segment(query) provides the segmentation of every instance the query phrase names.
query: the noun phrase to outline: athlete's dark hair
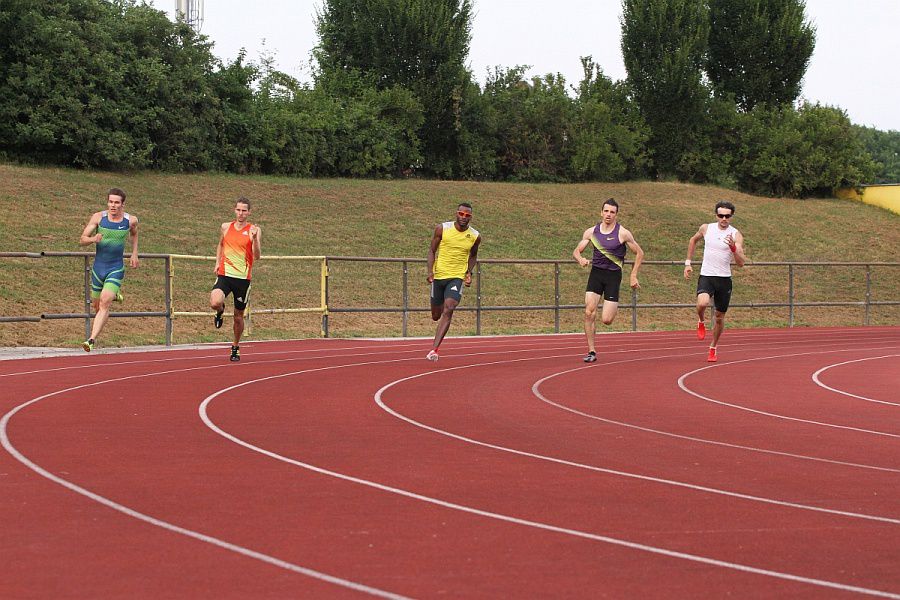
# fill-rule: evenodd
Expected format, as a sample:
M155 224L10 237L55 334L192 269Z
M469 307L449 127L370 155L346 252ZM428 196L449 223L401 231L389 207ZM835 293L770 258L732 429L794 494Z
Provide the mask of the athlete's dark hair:
M731 202L725 201L720 201L716 203L714 211L716 211L720 208L725 208L731 210L732 215L736 214L735 213L735 206Z
M123 205L126 198L126 194L122 189L118 188L111 188L107 194L107 199L113 195L121 197Z
M470 211L474 209L473 208L471 204L467 202L462 202L458 204L458 207L466 207L470 209Z
M236 200L236 204L240 203L245 204L246 204L248 210L252 209L251 208L251 201L247 198L243 196L241 196Z
M602 206L601 207L606 205L610 205L616 207L617 213L620 207L614 198L610 198L606 200L605 200Z

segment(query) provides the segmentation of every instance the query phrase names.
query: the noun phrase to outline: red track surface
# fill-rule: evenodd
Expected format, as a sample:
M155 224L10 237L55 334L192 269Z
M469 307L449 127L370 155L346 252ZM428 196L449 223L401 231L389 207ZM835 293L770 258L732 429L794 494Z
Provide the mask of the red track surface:
M0 362L0 437L5 451L0 454L0 598L248 598L417 597L518 598L849 597L871 595L900 598L900 328L726 331L714 366L705 362L705 345L688 332L602 335L598 364L583 366L581 336L448 339L437 364L424 361L427 341L312 340L244 345L241 364L227 363L227 348L87 355Z

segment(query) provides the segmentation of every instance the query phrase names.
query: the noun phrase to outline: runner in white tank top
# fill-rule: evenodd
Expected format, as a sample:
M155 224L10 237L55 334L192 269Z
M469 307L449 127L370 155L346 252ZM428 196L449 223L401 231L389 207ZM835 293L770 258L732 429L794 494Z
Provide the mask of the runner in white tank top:
M696 309L698 316L697 334L699 339L704 339L706 332L704 318L711 299L713 299L715 308L715 324L708 356L709 363L717 361L717 344L724 328L725 316L730 302L732 289L731 270L732 262L741 268L745 264L746 258L743 248L743 235L730 224L736 210L731 202L720 201L716 204L715 211L717 219L715 223L703 224L689 241L684 273L685 279L689 278L692 272L691 260L696 245L699 240L704 239L704 253L697 288L697 302Z

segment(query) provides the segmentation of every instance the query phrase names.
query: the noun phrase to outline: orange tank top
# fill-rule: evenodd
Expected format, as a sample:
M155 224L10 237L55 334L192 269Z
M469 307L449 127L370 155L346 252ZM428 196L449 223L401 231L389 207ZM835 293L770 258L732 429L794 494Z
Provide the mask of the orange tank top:
M250 280L253 261L252 241L250 235L251 223L247 223L241 230L236 229L236 222L232 222L228 227L227 231L222 241L223 249L223 260L217 272L218 275L241 279Z

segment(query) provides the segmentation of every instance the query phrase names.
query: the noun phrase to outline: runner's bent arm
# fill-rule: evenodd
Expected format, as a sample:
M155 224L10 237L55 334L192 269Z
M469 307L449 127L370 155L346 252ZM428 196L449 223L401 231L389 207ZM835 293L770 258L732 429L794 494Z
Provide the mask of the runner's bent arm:
M79 242L80 245L87 245L98 242L102 239L102 234L96 233L101 217L101 213L99 212L93 214L83 231L80 237Z
M638 272L642 263L644 256L644 252L634 238L632 233L627 229L621 228L622 234L624 238L624 242L630 250L635 253L635 257L630 277L630 287L637 289L640 287L637 277Z
M707 224L702 224L697 232L692 236L689 241L687 253L687 257L685 261L684 275L685 279L689 278L692 272L692 267L690 263L694 252L695 247L698 241L704 238L707 228Z
M472 247L470 251L467 268L464 278L464 285L468 287L471 285L472 277L472 273L475 267L477 260L477 255L480 244L482 240L483 236L479 235Z
M216 250L216 258L214 270L214 273L218 274L219 267L222 265L224 258L224 253L223 249L224 237L226 233L227 228L231 223L223 223L220 228L220 235Z
M132 268L136 268L139 266L138 245L138 220L135 215L131 215L129 234L131 239L132 245L130 264Z
M443 226L439 224L435 228L428 252L428 262L427 267L428 271L427 278L428 283L432 283L434 280L434 267L435 257L440 243L442 239Z
M744 254L743 243L743 236L738 230L734 239L734 244L736 248L733 254L734 254L735 264L739 267L743 267L746 261L746 255Z
M250 233L252 241L253 255L255 260L259 259L261 255L261 229L255 225L251 227Z
M578 263L583 267L590 265L590 260L584 258L581 254L587 247L591 240L593 228L588 228L584 233L582 238L573 252L573 256Z

